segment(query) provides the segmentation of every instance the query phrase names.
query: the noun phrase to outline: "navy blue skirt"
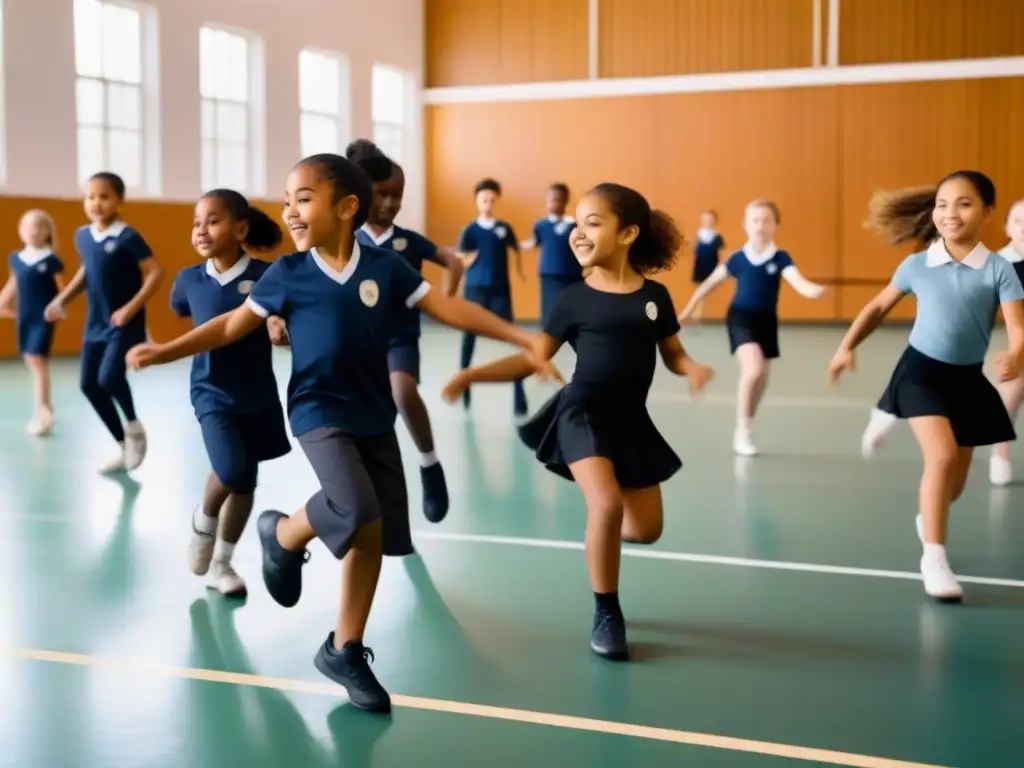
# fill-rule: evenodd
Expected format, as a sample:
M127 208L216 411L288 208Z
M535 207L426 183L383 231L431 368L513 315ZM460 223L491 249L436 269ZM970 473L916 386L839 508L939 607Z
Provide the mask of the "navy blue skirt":
M18 348L21 355L28 355L49 356L52 348L55 325L44 320L37 321L19 321L17 327Z

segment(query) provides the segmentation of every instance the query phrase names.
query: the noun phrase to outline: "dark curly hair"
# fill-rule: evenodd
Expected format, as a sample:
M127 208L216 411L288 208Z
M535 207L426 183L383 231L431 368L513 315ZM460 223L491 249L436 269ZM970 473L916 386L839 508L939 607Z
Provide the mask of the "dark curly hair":
M590 191L605 200L618 220L619 230L632 226L638 227L638 234L630 247L628 257L630 266L638 272L647 275L670 269L685 241L671 216L659 210L652 210L647 200L635 190L615 183L601 183Z
M346 158L364 170L374 184L386 181L391 177L393 170L393 163L379 148L375 143L367 139L357 139L348 145L346 149Z

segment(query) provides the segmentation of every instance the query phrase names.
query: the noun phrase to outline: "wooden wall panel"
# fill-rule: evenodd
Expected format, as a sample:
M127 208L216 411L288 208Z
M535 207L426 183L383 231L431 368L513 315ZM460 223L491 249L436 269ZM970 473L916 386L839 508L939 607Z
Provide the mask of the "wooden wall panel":
M427 0L425 4L426 54L426 87L463 86L580 79L588 77L588 0Z
M601 77L638 77L807 67L812 65L813 0L599 0L599 71Z
M846 65L962 59L1024 55L1024 3L1019 0L844 0L840 7L840 63Z

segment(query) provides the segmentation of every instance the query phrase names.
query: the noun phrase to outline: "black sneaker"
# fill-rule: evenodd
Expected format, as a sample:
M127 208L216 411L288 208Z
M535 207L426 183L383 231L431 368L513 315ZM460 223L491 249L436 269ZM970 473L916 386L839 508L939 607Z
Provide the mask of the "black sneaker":
M428 467L421 468L421 475L423 490L424 515L430 523L440 523L447 515L449 508L449 498L445 475L441 463L436 463Z
M609 660L618 661L624 661L628 659L628 653L624 618L621 613L598 609L595 613L594 624L591 635L590 644L592 651L598 655Z
M262 570L264 582L268 591L274 600L283 607L291 607L297 604L301 596L302 588L302 577L301 568L309 558L308 550L294 552L285 549L280 543L277 537L277 526L280 520L287 517L284 513L273 510L266 510L258 517L257 528L262 550Z
M373 652L358 641L348 641L340 651L334 647L335 632L331 632L316 654L314 663L318 671L326 677L344 687L352 704L361 709L377 713L388 713L391 709L391 701L388 693L377 680L369 665L374 659Z

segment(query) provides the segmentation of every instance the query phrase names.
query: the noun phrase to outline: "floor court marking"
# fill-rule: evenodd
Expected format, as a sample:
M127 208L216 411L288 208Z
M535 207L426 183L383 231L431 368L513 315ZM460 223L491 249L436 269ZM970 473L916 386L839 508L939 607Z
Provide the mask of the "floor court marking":
M943 768L942 766L770 742L652 727L540 712L392 694L393 707L437 712L636 738L803 761L810 761L854 768ZM306 693L345 698L343 690L332 684L204 669L155 665L133 660L27 648L9 648L2 652L6 657L24 660L97 668L110 672L129 673L143 673L186 680L265 688L296 693Z
M624 545L622 549L623 556L660 560L764 569L903 580L921 581L921 574L914 572L898 571L785 561L764 560L736 557L665 551ZM413 537L417 539L525 547L582 551L584 547L582 542L566 540L549 540L502 536L428 531L413 529ZM958 575L957 579L963 583L1014 588L1024 588L1024 580Z

